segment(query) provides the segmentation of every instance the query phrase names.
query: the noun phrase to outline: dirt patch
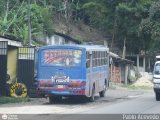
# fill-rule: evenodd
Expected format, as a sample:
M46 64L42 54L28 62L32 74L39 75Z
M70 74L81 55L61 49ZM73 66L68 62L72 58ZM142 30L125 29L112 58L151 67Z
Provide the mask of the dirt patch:
M133 86L140 87L144 86L147 87L153 87L153 83L147 78L149 77L144 76L140 78L133 84Z
M77 22L77 23L72 21L72 23L68 23L70 24L66 25L64 19L60 18L62 19L59 19L55 18L54 21L55 25L54 26L55 31L58 32L69 35L70 36L75 39L85 42L92 42L96 44L103 44L104 40L106 40L106 38L102 35L105 34L97 30L96 29L86 25L82 22Z

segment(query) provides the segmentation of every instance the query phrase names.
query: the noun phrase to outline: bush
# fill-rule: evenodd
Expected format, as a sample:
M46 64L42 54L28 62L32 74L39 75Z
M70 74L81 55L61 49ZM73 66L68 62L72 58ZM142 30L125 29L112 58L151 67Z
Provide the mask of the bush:
M14 103L25 102L29 102L30 101L29 97L24 98L20 98L19 96L19 98L11 97L0 97L0 104Z

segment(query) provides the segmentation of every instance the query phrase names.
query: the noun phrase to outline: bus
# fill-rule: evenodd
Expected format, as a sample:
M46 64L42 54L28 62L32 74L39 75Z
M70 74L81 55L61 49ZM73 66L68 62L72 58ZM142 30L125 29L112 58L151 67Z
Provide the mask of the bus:
M106 91L109 86L109 48L108 48L104 46L96 45L60 45L56 46L46 46L39 48L38 53L38 65L37 71L38 89L38 94L40 95L49 97L49 102L52 103L56 102L60 100L64 97L79 96L87 98L91 103L95 100L95 96L98 92L100 96L100 97L104 97Z

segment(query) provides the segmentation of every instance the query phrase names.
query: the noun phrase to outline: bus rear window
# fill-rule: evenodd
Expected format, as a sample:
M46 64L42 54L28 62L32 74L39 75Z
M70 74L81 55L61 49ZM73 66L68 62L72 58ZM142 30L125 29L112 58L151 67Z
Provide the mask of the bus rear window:
M46 66L80 66L81 64L81 60L82 52L81 50L65 49L46 49L48 50L43 50L41 54L42 58L41 56L41 65Z

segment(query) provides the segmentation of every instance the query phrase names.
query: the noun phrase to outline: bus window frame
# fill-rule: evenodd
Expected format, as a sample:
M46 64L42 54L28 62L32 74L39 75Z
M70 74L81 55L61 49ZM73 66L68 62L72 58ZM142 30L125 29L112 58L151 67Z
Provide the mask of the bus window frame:
M66 68L75 68L82 67L83 61L83 50L81 49L65 48L60 49L62 48L49 48L47 49L41 49L38 55L39 57L40 55L41 60L40 58L39 63L40 67L52 67L59 68L57 67ZM80 50L81 52L81 61L80 65L72 66L66 66L68 65L63 66L59 66L47 64L43 64L42 60L43 56L42 58L44 50L57 50L55 49L59 50L62 49L60 50L65 50L69 49L70 50Z

